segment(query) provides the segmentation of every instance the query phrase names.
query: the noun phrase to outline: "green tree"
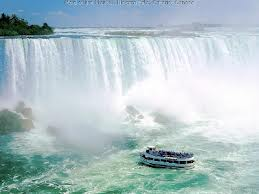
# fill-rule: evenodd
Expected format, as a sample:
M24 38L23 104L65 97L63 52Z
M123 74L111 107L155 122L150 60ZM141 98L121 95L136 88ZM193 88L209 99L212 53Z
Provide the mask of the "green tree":
M45 22L42 26L36 25L29 25L27 21L18 17L14 14L10 16L6 15L7 14L2 13L0 19L0 36L8 36L27 35L48 35L53 33L53 28L52 28L46 23Z

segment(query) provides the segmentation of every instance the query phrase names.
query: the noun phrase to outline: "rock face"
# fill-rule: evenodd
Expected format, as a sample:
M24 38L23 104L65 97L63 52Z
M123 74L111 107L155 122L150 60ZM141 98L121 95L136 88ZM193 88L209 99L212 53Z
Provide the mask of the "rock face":
M20 113L26 118L33 120L33 116L32 109L30 107L26 107L25 103L23 101L19 101L21 102L18 102L17 106L15 107L15 111L18 113Z
M23 101L20 101L15 108L15 110L16 112L21 114L23 118L21 118L21 124L23 129L25 129L29 130L33 128L34 128L33 119L33 115L32 110L29 106L28 108Z
M32 110L30 107L26 107L25 103L21 101L20 101L15 108L15 111L7 110L9 109L0 110L0 133L19 132L17 131L29 130L34 128L33 117Z
M34 125L32 120L31 119L23 118L22 118L20 119L21 123L22 129L29 130L34 128Z
M33 120L33 118L32 109L29 107L25 107L21 112L22 115L27 118Z
M134 107L130 105L126 107L126 112L132 116L134 116L134 117L140 114L140 112Z
M0 111L0 133L7 133L16 131L20 131L22 129L22 125L20 116L17 113L10 111L6 109Z
M127 106L125 110L127 114L126 120L131 122L133 123L137 123L141 121L143 118L144 120L144 116L134 107L130 105L128 106Z

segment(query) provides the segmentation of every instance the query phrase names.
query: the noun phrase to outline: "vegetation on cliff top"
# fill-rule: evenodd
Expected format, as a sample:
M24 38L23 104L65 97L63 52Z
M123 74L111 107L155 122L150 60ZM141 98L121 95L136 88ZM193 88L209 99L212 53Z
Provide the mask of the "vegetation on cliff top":
M10 16L3 13L2 13L0 17L0 36L9 36L28 35L46 35L53 34L53 28L47 25L49 24L45 23L41 26L37 25L29 25L27 21L18 17L15 15L14 14Z

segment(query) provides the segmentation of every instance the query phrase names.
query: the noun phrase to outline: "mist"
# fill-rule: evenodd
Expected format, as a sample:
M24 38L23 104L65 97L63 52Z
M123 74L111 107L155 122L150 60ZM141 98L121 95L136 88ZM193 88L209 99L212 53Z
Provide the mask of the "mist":
M118 103L117 97L108 92L102 91L85 92L67 88L62 90L60 87L56 94L49 94L48 98L40 101L41 102L36 104L37 118L40 122L40 125L44 126L50 134L55 135L58 141L82 149L93 152L102 150L107 146L111 146L113 141L124 136L123 132L119 130L120 128L120 122L122 118L120 114L121 109Z
M154 112L160 113L175 122L175 120L191 127L190 131L197 132L210 138L215 136L232 138L236 136L244 139L249 136L257 135L259 126L257 115L259 110L258 101L259 94L258 81L258 37L249 32L237 34L229 30L225 36L225 31L219 31L215 36L211 37L214 32L200 32L200 36L146 37L127 37L120 39L115 37L89 38L84 37L40 39L32 39L24 40L10 39L6 40L5 45L8 55L6 87L6 99L24 100L32 108L36 118L36 128L42 129L51 136L57 137L57 140L71 146L78 147L88 150L101 150L105 147L113 144L116 140L135 135L133 131L123 129L126 115L125 108L130 105L136 108L146 118L155 122ZM70 32L70 29L60 29L60 34ZM134 128L135 123L126 122L129 128ZM200 123L210 123L199 127L195 127ZM171 131L175 130L174 126L161 126L169 127ZM87 34L90 29L80 29ZM100 33L104 35L106 31L101 29ZM141 125L145 129L145 121Z

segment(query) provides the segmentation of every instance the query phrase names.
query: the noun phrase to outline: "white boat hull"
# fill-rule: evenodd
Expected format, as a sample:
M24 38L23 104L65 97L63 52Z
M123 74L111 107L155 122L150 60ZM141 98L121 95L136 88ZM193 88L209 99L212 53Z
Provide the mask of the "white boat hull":
M171 169L180 168L193 168L194 166L194 164L167 164L159 162L153 161L151 162L144 159L141 159L140 162L141 163L148 166L156 168L173 168Z
M152 155L145 153L141 153L140 156L140 163L141 163L148 166L152 167L161 168L190 168L194 167L194 158L188 158L188 160L184 159L186 160L166 160L165 158L161 157L155 157Z

